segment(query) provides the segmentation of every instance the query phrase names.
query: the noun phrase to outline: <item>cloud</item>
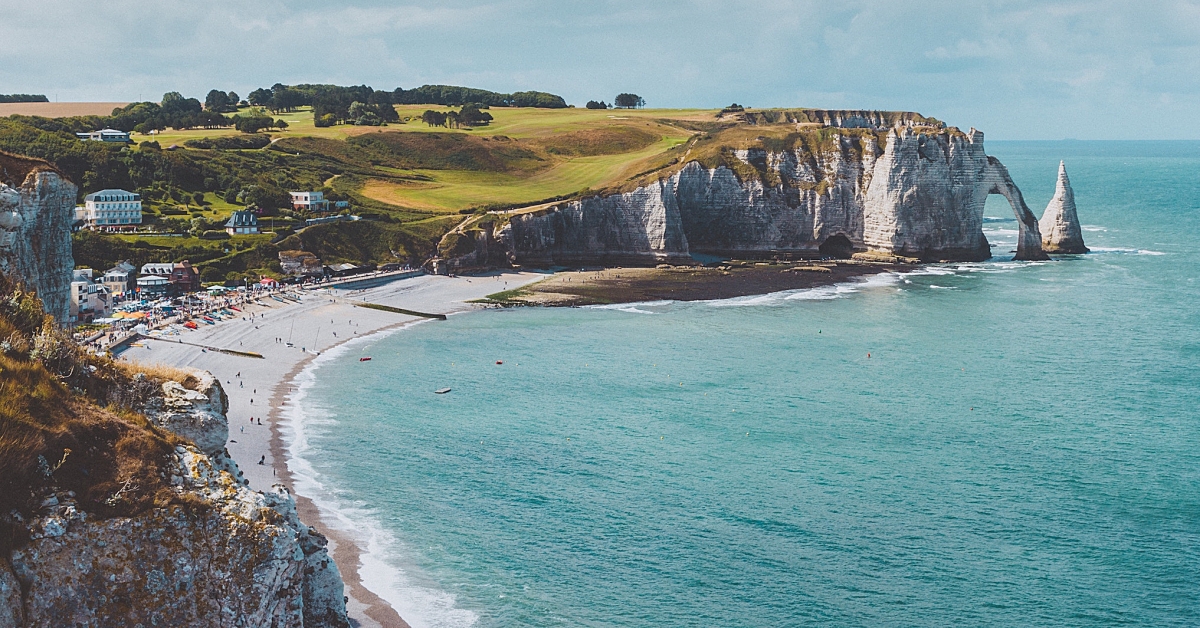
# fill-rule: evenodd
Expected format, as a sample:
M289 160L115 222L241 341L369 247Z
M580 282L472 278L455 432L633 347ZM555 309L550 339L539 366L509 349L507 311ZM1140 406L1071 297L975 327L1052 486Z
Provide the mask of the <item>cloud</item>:
M245 91L277 82L366 83L382 89L431 83L458 83L498 90L539 89L558 93L577 103L630 90L643 95L652 106L813 106L915 109L962 126L983 127L991 137L1108 137L1197 132L1160 127L1148 130L1110 122L1137 110L1143 119L1188 118L1200 104L1200 2L1185 0L1116 1L936 0L905 4L882 0L594 0L585 4L539 0L408 0L404 5L382 0L212 0L203 4L154 0L41 0L36 3L0 0L0 11L21 17L0 22L0 80L8 91L56 94L63 100L124 100L155 97L171 89L198 96L213 88Z

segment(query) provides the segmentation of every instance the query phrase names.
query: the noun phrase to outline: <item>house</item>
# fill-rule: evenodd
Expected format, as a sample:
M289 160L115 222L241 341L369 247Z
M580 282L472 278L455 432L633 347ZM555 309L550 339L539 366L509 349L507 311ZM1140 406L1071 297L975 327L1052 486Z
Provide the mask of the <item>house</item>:
M203 288L199 274L192 266L188 260L184 260L173 264L172 271L168 278L170 282L172 290L175 294L183 294L200 291Z
M319 191L305 191L301 192L290 192L293 210L304 210L316 212L328 211L329 201L324 198L323 192Z
M75 133L80 140L89 141L116 142L117 143L129 143L131 140L130 133L108 128L97 131L85 133Z
M170 287L170 282L168 278L160 275L145 275L138 278L136 281L137 290L141 298L150 300L162 297L166 295Z
M166 278L170 276L174 268L174 264L170 263L147 263L142 266L139 274L142 276L158 276Z
M93 282L93 270L84 268L74 270L70 290L71 299L69 309L71 322L78 323L87 323L97 318L107 317L111 313L112 301L109 291L105 285Z
M308 277L320 277L324 275L324 269L320 259L312 253L298 250L291 251L280 251L278 255L283 273L291 276Z
M149 263L142 266L141 275L136 282L139 293L143 293L147 287L155 290L150 294L164 295L168 293L175 295L185 294L201 290L202 286L200 276L187 260L175 263ZM162 279L162 282L151 280L155 278ZM143 299L148 295L143 294Z
M83 222L85 227L94 230L120 231L134 229L142 223L142 202L139 194L117 189L106 189L85 196L85 205L76 208L75 219Z
M253 211L246 211L235 211L225 225L227 233L231 235L259 234L258 217Z
M108 289L111 295L117 297L136 290L136 272L137 268L127 260L106 271L101 281Z

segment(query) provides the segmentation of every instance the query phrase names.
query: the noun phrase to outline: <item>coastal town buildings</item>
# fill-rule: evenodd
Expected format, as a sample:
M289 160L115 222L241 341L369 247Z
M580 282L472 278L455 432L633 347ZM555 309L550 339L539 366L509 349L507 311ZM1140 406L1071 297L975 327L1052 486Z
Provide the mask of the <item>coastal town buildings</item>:
M76 208L76 220L83 222L84 227L93 230L116 231L132 230L142 223L142 203L140 195L120 189L106 189L85 196L84 205Z
M104 318L110 313L113 304L109 290L104 284L95 282L93 270L84 268L73 271L73 276L70 288L70 323L87 323L97 318Z
M113 296L119 298L136 291L137 268L128 261L122 261L112 268L108 269L102 278L102 282Z
M232 235L240 235L259 234L258 218L254 211L234 211L230 218L225 224L226 232Z
M202 284L198 273L188 260L174 263L150 263L143 265L136 283L138 292L144 298L147 291L156 295L180 295L201 290ZM157 278L163 281L151 280Z
M329 201L324 198L324 193L320 191L302 191L298 192L290 192L293 210L303 210L317 212L329 211Z

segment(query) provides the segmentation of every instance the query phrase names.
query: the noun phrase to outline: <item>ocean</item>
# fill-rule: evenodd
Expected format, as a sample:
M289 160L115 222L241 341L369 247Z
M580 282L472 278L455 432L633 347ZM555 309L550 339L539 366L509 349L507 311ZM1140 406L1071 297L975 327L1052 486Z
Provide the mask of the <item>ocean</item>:
M985 231L996 253L990 262L939 265L832 287L713 302L668 302L593 308L492 310L459 315L356 341L317 358L291 400L285 432L299 489L363 537L365 581L414 626L857 626L861 625L1200 625L1200 142L988 142L988 150L1006 165L1038 216L1052 195L1060 158L1066 160L1091 254L1040 262L1010 262L1017 226L1002 197L989 199Z

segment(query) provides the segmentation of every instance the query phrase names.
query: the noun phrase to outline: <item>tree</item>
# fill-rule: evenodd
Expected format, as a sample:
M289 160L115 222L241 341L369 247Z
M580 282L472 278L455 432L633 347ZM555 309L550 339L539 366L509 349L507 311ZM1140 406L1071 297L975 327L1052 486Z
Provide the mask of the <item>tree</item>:
M314 125L317 127L332 127L337 123L337 119L335 115L331 113L326 113L326 114L314 116Z
M219 90L214 89L207 93L204 105L205 109L211 112L215 112L219 113L227 110L230 103L228 94Z
M271 128L275 125L275 121L269 116L248 115L238 115L233 118L235 129L245 133L255 133L261 130Z
M275 128L277 128L282 131L287 129L289 125L285 120L281 119L277 119L274 124Z
M272 93L270 89L260 88L251 92L248 97L248 101L251 105L258 106L264 106L268 105L272 97Z
M369 110L366 104L358 101L354 101L349 106L347 110L347 118L351 120L356 120L364 115Z
M421 120L430 126L444 126L446 123L446 114L432 110L426 110L422 115Z
M176 114L197 113L202 111L202 105L197 99L184 97L178 92L168 92L162 97L161 107L164 113L169 114Z
M239 95L233 91L229 91L227 94L227 99L231 106L236 110L236 107L240 100Z
M614 106L618 108L624 108L628 109L635 108L640 108L645 106L645 100L636 94L628 93L622 93L617 96L614 101Z
M586 103L586 109L607 109L610 107L605 102L601 101L598 102L593 100L591 100Z
M373 111L365 111L355 122L356 125L365 126L378 126L382 124L381 118Z
M459 121L463 124L469 126L483 126L488 125L493 118L490 113L481 110L477 104L468 104L463 106L459 114Z

